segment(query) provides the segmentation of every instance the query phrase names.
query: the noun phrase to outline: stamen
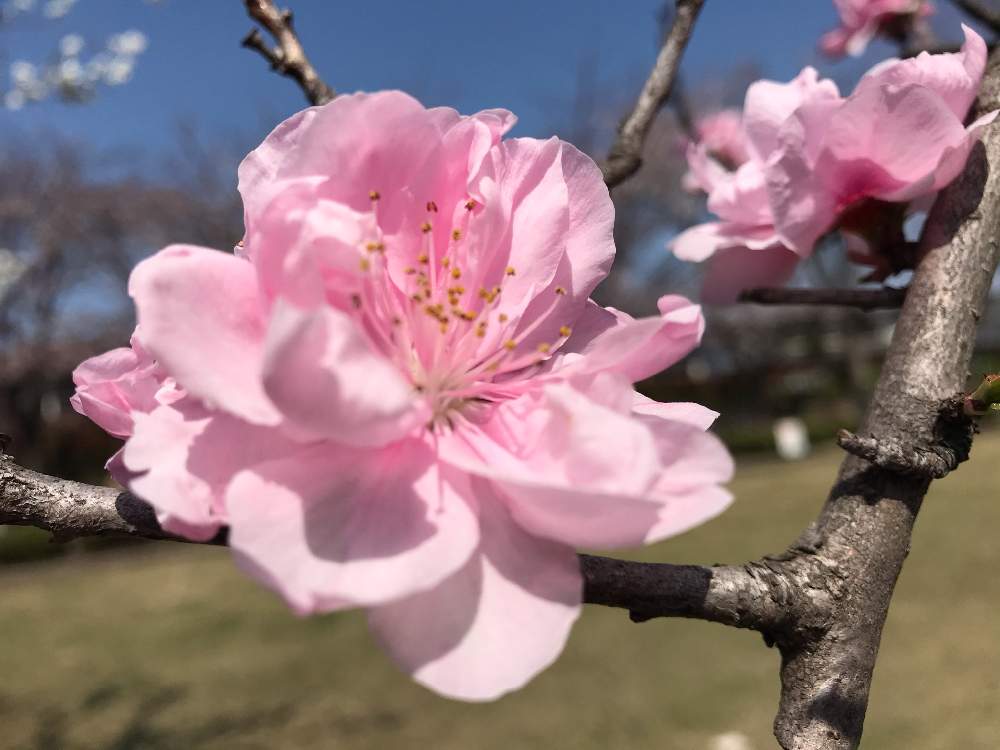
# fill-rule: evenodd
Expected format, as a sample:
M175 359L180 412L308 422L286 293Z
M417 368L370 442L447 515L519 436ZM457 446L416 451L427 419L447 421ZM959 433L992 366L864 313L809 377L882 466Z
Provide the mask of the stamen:
M564 325L559 328L559 332L560 336L568 338L571 335L572 331L570 327Z
M517 273L516 272L515 268L512 266L507 266L505 270L505 274L508 276L513 276Z
M426 211L435 213L438 212L438 208L437 204L433 201L428 201L426 205Z
M451 236L453 240L457 241L461 238L462 234L461 230L457 228L452 230Z
M376 190L369 190L369 199L373 202L377 201L381 198L380 193Z
M422 233L428 233L432 230L432 226L430 222L425 221L421 224L420 228Z
M470 199L465 202L464 206L467 211L471 211L477 207L477 203L474 199Z

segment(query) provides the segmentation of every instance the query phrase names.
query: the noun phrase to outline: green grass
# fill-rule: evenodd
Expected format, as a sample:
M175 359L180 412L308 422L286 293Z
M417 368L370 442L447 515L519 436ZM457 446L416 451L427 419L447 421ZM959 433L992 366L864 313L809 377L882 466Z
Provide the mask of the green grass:
M140 549L8 567L0 571L0 747L51 750L311 749L315 748L477 750L546 748L700 750L721 732L738 731L749 736L757 750L776 746L769 732L777 697L777 654L753 634L704 623L660 620L634 626L623 612L588 607L559 662L522 691L493 704L465 705L437 698L400 675L369 639L359 613L299 621L271 596L235 572L224 550L152 543ZM885 633L863 747L878 750L994 750L1000 746L1000 631L996 622L1000 593L995 573L1000 567L1000 436L984 436L961 471L936 485L926 504ZM813 515L828 489L840 455L830 448L799 464L747 463L737 472L735 505L721 520L636 555L677 562L734 562L784 547Z

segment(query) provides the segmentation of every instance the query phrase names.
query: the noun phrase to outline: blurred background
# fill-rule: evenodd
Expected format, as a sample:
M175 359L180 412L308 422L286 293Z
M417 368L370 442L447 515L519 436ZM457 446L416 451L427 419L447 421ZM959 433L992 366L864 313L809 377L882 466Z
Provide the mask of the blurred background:
M701 623L659 622L632 626L623 613L588 608L562 660L522 692L487 706L465 706L435 697L401 677L367 638L362 617L352 614L301 621L233 571L224 551L160 544L51 544L42 532L0 527L0 748L279 748L654 747L671 749L748 750L774 746L769 727L777 696L777 655L760 648L755 636ZM125 282L136 261L175 241L228 249L242 236L242 211L234 182L238 161L278 122L306 105L299 90L238 43L252 27L239 0L0 0L0 431L13 437L11 452L23 465L70 478L100 483L115 442L69 408L72 370L83 358L126 343L134 322ZM429 105L448 105L465 112L504 106L520 116L513 136L561 136L600 160L648 72L667 18L662 0L471 3L338 3L291 0L300 37L316 68L337 91L402 88ZM891 335L895 312L742 305L706 310L709 323L703 346L683 363L641 386L654 399L701 402L723 413L716 429L737 456L736 506L717 522L635 556L679 562L734 562L783 548L814 514L829 488L840 455L830 447L835 429L857 424ZM1000 748L1000 677L995 622L997 584L982 574L1000 564L1000 512L979 489L1000 482L1000 436L985 435L964 470L935 485L889 621L866 732L866 748ZM672 236L707 217L703 198L682 191L684 119L740 104L747 85L761 76L787 81L810 63L848 91L867 68L897 50L877 40L862 58L830 63L815 51L816 40L837 21L831 0L708 0L683 64L680 92L657 119L640 173L615 192L618 259L599 301L641 316L667 291L698 298L700 268L674 259L664 248ZM795 285L850 286L860 275L832 239L799 270ZM1000 369L1000 313L984 316L973 373ZM931 22L941 41L958 42L962 17L944 0Z

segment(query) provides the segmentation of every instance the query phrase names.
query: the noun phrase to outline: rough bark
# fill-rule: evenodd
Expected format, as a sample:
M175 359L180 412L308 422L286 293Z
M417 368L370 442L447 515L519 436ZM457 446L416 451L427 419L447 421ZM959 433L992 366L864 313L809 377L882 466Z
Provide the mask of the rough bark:
M859 745L881 633L897 579L909 549L913 525L930 481L926 475L881 468L853 455L846 457L832 491L807 538L816 541L816 554L829 561L844 584L835 604L830 628L819 640L782 647L782 694L774 732L785 750L848 750ZM921 451L939 445L941 407L965 386L978 322L1000 254L1000 129L993 127L973 153L962 177L942 192L929 217L922 242L922 258L911 283L861 433ZM1000 58L993 54L978 103L980 113L1000 107Z

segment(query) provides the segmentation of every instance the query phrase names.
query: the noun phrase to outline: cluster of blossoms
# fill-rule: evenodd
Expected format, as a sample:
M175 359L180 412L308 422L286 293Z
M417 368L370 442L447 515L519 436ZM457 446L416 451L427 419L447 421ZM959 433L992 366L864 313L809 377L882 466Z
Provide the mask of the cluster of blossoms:
M860 56L875 36L881 33L896 37L905 36L905 25L916 19L931 15L934 11L933 5L927 0L833 0L840 18L840 26L824 35L820 41L820 49L830 57Z
M18 60L11 63L9 71L11 87L4 95L4 105L11 110L19 109L29 102L38 102L55 95L66 101L81 101L91 98L99 85L116 86L126 83L131 79L138 56L144 52L148 43L146 36L138 30L128 30L109 37L103 50L84 61L81 56L85 46L84 39L78 34L68 34L60 40L57 59L43 66L38 66L28 61Z
M711 260L705 279L704 300L722 303L734 300L741 288L785 283L800 260L810 255L821 236L837 228L846 236L853 260L875 267L873 278L883 278L898 269L880 251L889 223L901 224L906 211L918 209L961 172L981 129L993 120L997 112L988 113L966 127L964 123L984 73L987 51L983 38L965 26L965 43L959 53L931 55L926 52L912 59L888 61L871 68L848 97L841 96L836 85L808 67L787 84L763 80L749 86L741 119L741 136L727 135L721 157L719 139L689 145L687 156L690 173L686 181L708 193L708 207L721 221L698 225L677 236L671 246L676 256L691 261Z
M700 309L681 297L663 296L657 317L636 319L588 300L613 260L613 207L598 167L561 140L501 139L515 119L500 109L463 117L449 108L427 109L400 92L343 96L286 120L242 163L239 174L247 232L235 255L199 247L171 246L137 266L129 284L139 317L132 345L86 361L75 371L75 408L127 443L108 464L116 478L154 506L165 529L193 539L207 540L225 526L237 563L302 614L358 607L369 608L371 627L392 657L422 683L448 696L486 700L520 686L559 655L581 606L582 578L574 548L612 548L654 542L701 523L727 507L731 459L720 442L706 431L716 414L696 404L652 402L633 391L632 384L671 365L696 345L704 329Z

